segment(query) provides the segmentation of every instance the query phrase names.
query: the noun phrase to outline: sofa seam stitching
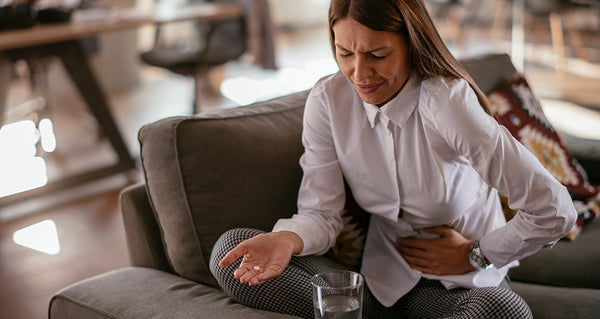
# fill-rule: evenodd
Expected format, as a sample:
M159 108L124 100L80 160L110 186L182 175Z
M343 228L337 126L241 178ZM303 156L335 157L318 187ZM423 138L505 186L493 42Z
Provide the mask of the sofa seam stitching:
M121 318L121 317L108 312L99 308L94 307L86 303L80 301L76 299L62 295L57 295L52 298L51 303L52 304L53 301L61 298L65 300L69 301L86 309L90 310L95 311L102 314L114 319L118 319ZM50 317L50 312L51 306L49 308L49 319Z
M275 114L288 112L296 110L299 108L304 108L305 106L303 102L302 105L297 106L288 108L281 110L271 110L266 113L265 112L250 114L242 114L226 117L214 117L210 114L206 114L207 117L202 117L202 115L194 116L190 116L182 118L177 125L181 124L182 122L193 121L214 121L232 119L251 117L259 116L263 116L266 114ZM238 107L237 110L241 110L247 108L256 107L256 105L269 103L278 99L284 99L289 96L291 100L295 95L300 95L308 92L308 90L302 91L286 96L273 99L272 100L259 102L241 107ZM304 102L306 100L303 98Z
M153 196L151 195L150 186L148 182L148 178L147 171L143 165L144 159L143 153L140 148L140 159L145 181L145 186L147 194L154 217L157 221L157 225L160 233L161 241L165 254L164 254L170 267L173 272L176 272L171 258L168 252L167 244L164 238L164 230L161 223L154 203ZM141 136L143 128L138 132L138 139L141 145Z

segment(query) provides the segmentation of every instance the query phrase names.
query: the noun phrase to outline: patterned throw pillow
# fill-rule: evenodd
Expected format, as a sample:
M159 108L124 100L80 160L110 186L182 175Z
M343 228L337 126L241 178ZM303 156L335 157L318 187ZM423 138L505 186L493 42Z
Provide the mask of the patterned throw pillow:
M336 240L333 247L329 250L328 255L329 258L353 270L359 271L362 261L362 257L370 216L370 215L361 208L355 201L347 184L345 184L346 194L346 201L344 211L342 216L343 224L343 228Z
M569 190L579 215L576 225L565 238L574 239L586 224L600 214L600 187L590 184L585 171L576 159L572 158L555 130L547 119L538 100L533 93L524 76L519 73L510 81L489 95L490 111L497 121L508 129L512 135L531 151L550 173ZM507 207L505 198L503 204L507 218L511 218L515 213Z

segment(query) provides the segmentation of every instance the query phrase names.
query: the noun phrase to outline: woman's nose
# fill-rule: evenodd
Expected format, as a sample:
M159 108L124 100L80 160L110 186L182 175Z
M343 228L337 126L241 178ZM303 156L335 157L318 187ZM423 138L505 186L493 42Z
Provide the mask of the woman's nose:
M361 83L365 80L371 77L374 73L371 64L363 58L360 57L355 59L354 72L354 80L357 82Z

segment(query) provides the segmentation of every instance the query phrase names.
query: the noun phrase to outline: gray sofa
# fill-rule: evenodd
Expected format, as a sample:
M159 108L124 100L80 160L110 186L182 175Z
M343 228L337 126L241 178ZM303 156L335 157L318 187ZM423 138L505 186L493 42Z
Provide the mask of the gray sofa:
M50 301L48 318L293 318L284 315L252 309L235 303L220 291L210 273L208 263L213 244L222 233L231 228L246 227L270 230L277 219L290 216L296 210L296 196L302 173L297 161L304 150L301 144L302 116L307 91L248 106L192 116L167 118L145 126L139 132L145 183L129 187L122 192L121 204L131 262L131 266L94 277L61 290ZM600 221L588 225L579 238L572 242L561 240L555 247L523 260L520 267L511 272L512 288L528 302L536 318L598 318L600 314L600 275L595 273L600 269ZM507 54L484 56L462 61L486 93L512 77L515 71Z

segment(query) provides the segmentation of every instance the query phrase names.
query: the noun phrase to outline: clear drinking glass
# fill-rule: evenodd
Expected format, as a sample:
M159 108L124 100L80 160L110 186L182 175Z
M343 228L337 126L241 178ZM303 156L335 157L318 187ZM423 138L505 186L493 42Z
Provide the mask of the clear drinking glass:
M316 274L311 280L313 293L313 300L315 316L316 319L360 319L362 315L362 306L364 279L361 274L350 271L334 271Z

